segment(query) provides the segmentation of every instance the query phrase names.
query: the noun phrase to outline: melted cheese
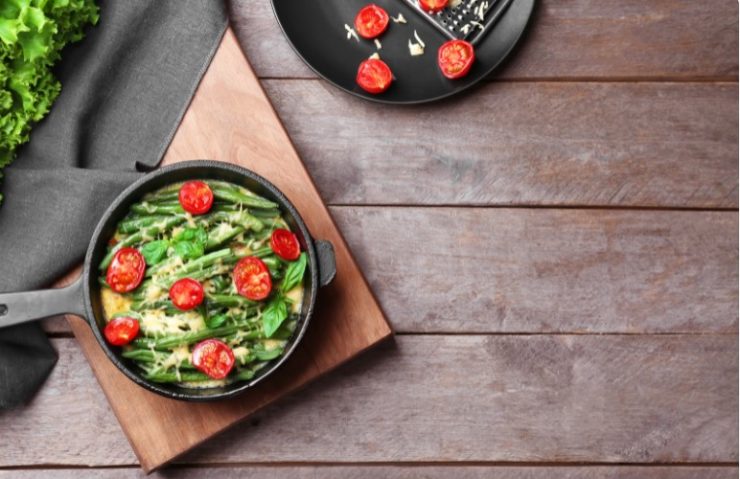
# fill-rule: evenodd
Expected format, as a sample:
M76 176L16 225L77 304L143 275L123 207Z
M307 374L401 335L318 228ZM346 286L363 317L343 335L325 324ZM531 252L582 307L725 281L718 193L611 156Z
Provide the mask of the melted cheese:
M101 293L101 299L105 317L109 321L113 315L120 313L129 311L132 303L131 298L125 296L117 293L107 288L102 288Z
M198 312L190 311L175 315L166 315L164 311L160 310L146 310L141 313L140 326L142 330L148 334L156 335L179 334L185 331L200 331L206 327L204 320Z
M295 314L300 313L302 305L304 290L303 286L298 285L286 293L286 297L294 302L291 306L291 312Z

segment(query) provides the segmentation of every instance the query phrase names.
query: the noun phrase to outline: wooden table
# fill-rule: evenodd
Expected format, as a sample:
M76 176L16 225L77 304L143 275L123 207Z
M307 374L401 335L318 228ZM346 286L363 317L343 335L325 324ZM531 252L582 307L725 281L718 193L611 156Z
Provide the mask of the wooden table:
M738 7L736 1L652 0L542 0L522 48L490 81L467 95L431 106L387 108L354 99L317 79L292 51L277 27L268 0L242 0L229 7L240 41L398 334L388 343L179 459L161 477L362 478L738 477ZM22 477L112 478L141 475L134 456L65 322L53 319L45 324L61 358L48 383L29 407L0 414L0 479Z

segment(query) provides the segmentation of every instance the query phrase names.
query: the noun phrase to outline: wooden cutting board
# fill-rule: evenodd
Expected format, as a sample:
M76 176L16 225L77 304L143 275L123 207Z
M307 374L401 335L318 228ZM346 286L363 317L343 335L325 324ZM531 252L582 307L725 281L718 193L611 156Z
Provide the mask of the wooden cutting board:
M68 316L75 334L144 470L150 472L263 407L296 390L391 335L392 331L369 287L351 254L249 63L244 56L233 32L228 29L164 157L164 165L191 159L214 159L241 165L266 177L285 193L301 213L314 238L332 241L336 252L337 276L331 286L320 290L315 318L302 342L288 361L272 377L237 398L217 403L187 403L164 398L147 391L130 381L111 364L97 343L88 325L79 318Z

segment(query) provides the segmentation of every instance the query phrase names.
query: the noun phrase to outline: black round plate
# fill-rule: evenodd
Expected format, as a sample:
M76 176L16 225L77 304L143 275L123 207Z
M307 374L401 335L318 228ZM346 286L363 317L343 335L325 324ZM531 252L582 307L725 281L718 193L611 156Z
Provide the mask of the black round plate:
M422 103L441 99L459 92L475 84L488 75L512 50L524 31L532 12L535 0L513 0L503 15L476 47L476 61L467 77L457 80L448 80L441 73L437 65L437 49L448 39L402 0L316 0L310 1L272 0L274 12L286 36L296 52L315 72L336 86L356 96L383 103L406 104ZM344 25L353 26L355 16L359 9L370 2L385 8L393 18L402 12L408 23L404 24L391 22L388 29L379 39L382 45L378 55L391 67L396 79L387 91L378 95L368 94L356 85L355 78L359 64L377 51L373 40L348 38ZM420 56L409 56L408 39L414 40L414 29L426 44L425 53Z

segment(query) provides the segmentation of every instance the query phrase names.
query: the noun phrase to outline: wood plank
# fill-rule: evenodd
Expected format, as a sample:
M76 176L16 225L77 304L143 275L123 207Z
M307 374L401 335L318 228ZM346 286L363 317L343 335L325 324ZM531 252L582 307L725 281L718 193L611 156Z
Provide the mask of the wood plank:
M333 207L331 211L389 318L399 332L559 333L698 333L715 332L734 333L738 331L738 214L734 212L538 209ZM65 321L47 322L47 330L58 332L69 331Z
M400 336L347 366L182 457L182 463L281 462L499 461L657 463L738 461L738 347L736 335L603 336L432 336ZM135 460L73 339L55 339L61 358L47 385L28 407L0 415L3 438L0 466L8 467L39 464L58 464L94 466L134 464Z
M548 466L542 467L520 466L470 466L458 464L444 466L438 465L338 465L275 466L264 466L193 468L173 467L151 477L170 477L202 479L230 479L234 478L267 479L367 479L380 477L390 479L447 479L451 477L462 479L550 479L554 477L567 479L737 479L737 467L687 466L672 467L668 466ZM115 479L131 477L144 477L143 473L135 469L41 469L0 471L0 479L33 479L50 476L59 479Z
M71 326L86 355L111 406L145 471L149 472L283 396L300 388L390 336L392 332L378 304L292 144L240 48L232 31L227 30L164 157L163 165L194 159L210 159L228 162L248 168L267 178L286 195L301 214L312 236L332 242L336 259L336 280L320 292L311 326L291 357L281 367L282 375L270 377L250 390L250 394L210 403L190 403L166 398L144 390L125 377L105 356L87 323L79 318L69 317Z
M322 83L302 80L279 80L262 82L327 203L333 204L582 205L715 208L738 208L738 93L737 84L587 83L488 84L470 95L432 106L393 108L372 104L339 93Z
M517 79L567 78L573 79L648 78L738 78L738 4L733 1L698 2L691 0L625 0L618 2L603 0L543 0L535 12L530 29L514 58L492 78ZM241 43L260 77L293 77L310 78L316 76L297 56L284 38L273 15L269 0L235 0L230 2L230 17Z

